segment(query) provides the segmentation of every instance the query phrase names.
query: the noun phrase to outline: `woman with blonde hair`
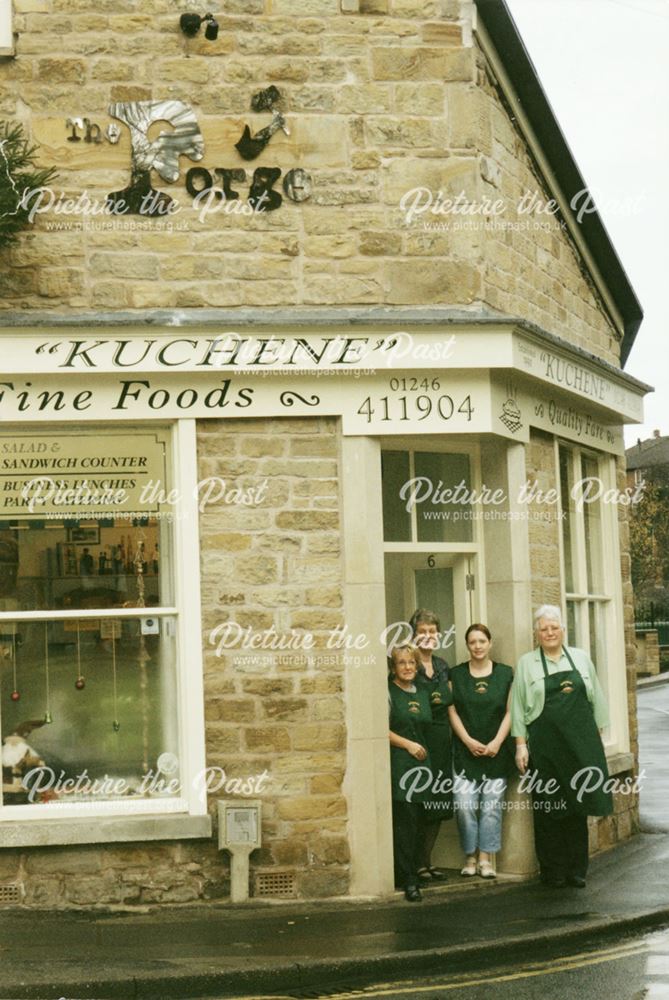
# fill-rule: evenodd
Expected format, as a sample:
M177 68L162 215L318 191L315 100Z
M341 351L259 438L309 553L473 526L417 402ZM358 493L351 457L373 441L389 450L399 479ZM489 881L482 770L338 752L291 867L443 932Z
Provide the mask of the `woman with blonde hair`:
M391 648L389 656L389 733L391 764L394 865L396 885L404 890L406 899L412 903L422 900L418 876L423 789L431 783L431 763L427 745L427 733L432 721L432 711L428 692L416 683L419 658L418 650L408 642Z

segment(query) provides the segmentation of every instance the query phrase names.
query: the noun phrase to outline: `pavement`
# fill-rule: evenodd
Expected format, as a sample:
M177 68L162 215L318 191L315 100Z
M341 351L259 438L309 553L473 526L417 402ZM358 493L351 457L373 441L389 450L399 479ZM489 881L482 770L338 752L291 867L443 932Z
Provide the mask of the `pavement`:
M0 998L6 998L158 1000L269 994L314 997L358 989L369 983L476 970L480 966L580 951L615 938L669 925L669 809L664 788L669 788L669 755L660 751L669 734L669 684L658 691L652 686L639 691L641 762L649 789L659 782L660 793L647 799L642 785L642 824L652 830L592 859L586 889L551 889L532 882L465 880L453 872L445 884L425 890L422 904L408 904L400 893L387 900L342 900L302 903L253 901L239 906L223 902L128 912L87 911L39 912L17 909L0 911Z

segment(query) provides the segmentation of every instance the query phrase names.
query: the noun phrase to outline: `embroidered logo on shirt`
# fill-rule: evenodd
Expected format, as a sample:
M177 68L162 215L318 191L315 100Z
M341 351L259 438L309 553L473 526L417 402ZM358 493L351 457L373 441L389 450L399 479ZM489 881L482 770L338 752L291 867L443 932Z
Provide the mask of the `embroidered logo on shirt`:
M488 682L484 680L480 680L475 683L475 692L479 694L483 694L487 693L488 686Z
M408 706L408 711L415 714L420 712L420 702L416 701L409 701Z
M565 680L560 683L561 693L566 694L572 693L574 690L574 686L571 680Z
M433 691L430 697L431 703L434 705L442 705L442 694L438 691Z

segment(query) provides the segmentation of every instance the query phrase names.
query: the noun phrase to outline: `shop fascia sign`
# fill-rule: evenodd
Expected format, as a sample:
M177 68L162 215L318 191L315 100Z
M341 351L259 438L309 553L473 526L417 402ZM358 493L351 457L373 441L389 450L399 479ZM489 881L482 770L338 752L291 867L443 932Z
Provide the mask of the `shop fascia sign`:
M247 334L235 331L205 334L197 330L177 333L161 331L147 336L145 331L128 330L118 337L81 335L78 331L64 330L62 336L20 332L10 329L0 330L0 339L11 340L12 348L2 369L6 373L146 372L206 372L213 371L301 374L313 372L411 369L433 371L440 368L478 368L480 356L485 356L489 366L507 366L511 363L512 349L510 334L501 329L474 330L470 327L451 327L425 331L397 330L390 332L372 328L356 333L334 328L323 334L306 332L301 336L289 331Z
M527 374L559 392L570 393L631 421L641 421L643 417L642 396L609 377L602 371L565 351L539 344L518 335L514 340L514 367L519 371Z
M492 412L494 431L524 442L529 441L529 428L534 427L597 450L619 455L624 454L624 441L620 417L616 418L613 424L609 413L561 389L549 389L541 384L521 375L506 375L498 372L492 374Z
M143 373L209 373L218 371L238 375L302 377L313 373L318 377L347 373L356 376L394 372L414 373L414 383L419 373L480 369L484 357L486 369L520 373L534 381L536 394L548 394L548 389L568 394L604 413L604 419L636 421L642 419L642 389L622 384L579 356L534 343L510 324L475 326L462 324L430 329L385 331L371 326L356 333L332 327L320 334L309 330L299 336L287 330L248 334L234 331L205 333L196 329L175 333L162 330L147 336L144 329L127 329L118 337L80 335L79 331L64 328L63 334L46 336L38 331L0 330L0 340L12 341L2 369L7 374Z
M110 104L108 114L129 129L131 141L131 179L128 187L108 194L104 206L106 214L117 215L137 214L149 217L167 217L180 211L179 203L168 194L153 187L150 180L152 169L167 183L175 183L181 175L180 156L198 162L204 157L204 139L194 111L190 105L178 100L121 102ZM191 167L185 175L186 188L196 207L206 215L240 199L238 186L246 182L246 171L238 165L233 167ZM273 113L270 122L253 135L246 124L235 148L240 159L254 161L270 143L273 135L280 130L290 135L285 118L276 107L282 96L276 87L271 86L254 95L251 101L252 111ZM252 174L246 204L232 207L249 213L273 211L281 206L284 197L274 188L282 174L280 167L258 166ZM85 117L71 117L66 120L67 141L71 143L117 144L123 131L115 121L104 129L97 123ZM283 192L291 201L302 202L311 196L311 178L305 169L297 167L287 172L283 180ZM167 122L173 130L161 130L155 138L149 139L149 130L156 122Z
M318 378L313 375L292 379L285 377L260 379L246 373L151 374L139 373L101 377L78 374L43 376L38 382L4 378L0 383L0 425L4 422L66 421L153 420L294 416L341 416L344 434L430 434L483 432L491 430L490 383L488 372L473 371L407 374L389 372L372 376L357 373L357 377Z
M75 374L42 376L38 382L5 378L0 384L0 422L33 422L47 419L87 421L205 418L301 416L341 417L343 435L423 435L490 433L521 442L528 442L530 426L540 427L556 434L619 455L622 451L621 428L606 423L595 407L589 408L564 392L544 393L529 381L489 370L386 371L369 374L354 369L346 376L332 370L291 378L279 372L280 378L260 378L250 373L130 373L100 376Z

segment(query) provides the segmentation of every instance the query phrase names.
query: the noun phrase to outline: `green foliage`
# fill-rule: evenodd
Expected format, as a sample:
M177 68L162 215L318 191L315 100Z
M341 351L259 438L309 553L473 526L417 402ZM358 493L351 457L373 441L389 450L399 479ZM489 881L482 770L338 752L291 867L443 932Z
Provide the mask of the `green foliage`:
M644 470L644 489L640 501L631 506L629 524L632 580L637 605L644 605L652 599L664 601L669 595L669 471L661 467Z
M38 168L35 164L36 146L30 146L24 134L23 127L19 124L10 125L6 122L0 122L0 248L12 242L28 221L28 209L20 204L25 191L47 185L54 179L56 172L54 168Z

